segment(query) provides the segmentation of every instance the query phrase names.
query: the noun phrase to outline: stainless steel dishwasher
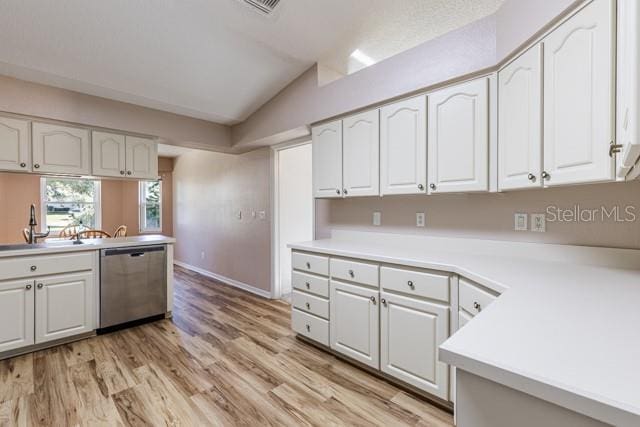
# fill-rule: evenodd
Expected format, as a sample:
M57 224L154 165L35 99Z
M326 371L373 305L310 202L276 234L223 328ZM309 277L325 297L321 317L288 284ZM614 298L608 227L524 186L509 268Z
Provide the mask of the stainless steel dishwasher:
M153 246L130 247L118 249L101 249L100 266L100 327L99 332L107 332L137 321L150 320L164 317L167 308L166 245L155 245Z

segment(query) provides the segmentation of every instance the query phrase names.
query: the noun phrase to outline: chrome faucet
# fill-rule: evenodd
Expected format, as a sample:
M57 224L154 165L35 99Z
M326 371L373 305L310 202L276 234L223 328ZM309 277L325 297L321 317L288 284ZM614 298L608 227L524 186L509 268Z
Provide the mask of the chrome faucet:
M37 244L37 239L41 238L45 238L49 236L50 232L50 226L46 233L37 233L35 230L38 225L36 219L35 206L33 203L30 208L30 217L29 224L28 243L31 244Z

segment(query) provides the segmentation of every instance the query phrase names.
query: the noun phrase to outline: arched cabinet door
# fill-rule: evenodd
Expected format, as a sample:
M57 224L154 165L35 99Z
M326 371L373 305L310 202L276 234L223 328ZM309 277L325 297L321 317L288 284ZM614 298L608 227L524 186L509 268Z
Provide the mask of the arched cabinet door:
M342 197L342 185L343 181L342 172L342 121L339 120L312 128L312 151L313 173L313 181L314 197L319 198L338 198Z
M613 42L614 2L607 0L595 0L557 28L543 40L544 46L544 158L545 186L614 180L615 159L609 156L609 145L613 141L614 91L614 53Z
M360 196L373 196L379 194L379 111L376 109L345 118L343 124L343 192L345 197Z
M126 173L128 177L147 179L156 179L158 176L157 143L152 139L129 136L126 136Z
M426 180L427 164L426 153L427 149L426 128L426 96L423 95L394 103L380 108L380 175L381 187L380 191L382 195L395 194L426 194Z
M117 177L122 177L126 175L126 162L125 135L94 131L92 133L92 161L93 175Z
M31 159L30 150L31 144L29 132L30 126L29 121L22 120L6 117L0 117L0 170L11 171L31 171Z
M500 190L542 187L542 72L541 68L542 54L542 49L540 44L533 47L498 72L499 97L498 144L498 177Z
M428 149L429 193L489 191L488 171L489 143L489 101L488 94L489 82L488 78L482 78L436 91L429 95Z
M89 131L85 129L44 123L33 122L33 171L37 173L47 173L81 175L91 175L90 141Z

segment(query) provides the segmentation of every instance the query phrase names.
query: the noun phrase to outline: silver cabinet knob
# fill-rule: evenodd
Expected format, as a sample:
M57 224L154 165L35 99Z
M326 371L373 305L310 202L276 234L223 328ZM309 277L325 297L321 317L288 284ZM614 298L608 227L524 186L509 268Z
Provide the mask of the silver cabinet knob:
M44 285L42 284L44 283L38 283L37 286L38 289L42 289Z
M121 170L120 173L120 175L125 175L125 171L123 170Z
M310 289L310 283L308 282L306 282L305 285L307 289Z
M380 300L383 305L386 306L387 304L387 303L386 299L383 298Z
M431 190L435 190L436 189L436 185L433 183L432 182L429 186Z
M130 175L128 176L132 175L132 172L131 171L127 171L127 175Z
M529 173L527 177L529 178L527 179L533 182L535 182L536 178L532 173Z
M418 188L419 190L423 190L424 188L423 184L418 184Z
M311 325L307 324L306 327L307 332L310 332L311 327L309 326Z
M354 278L355 275L353 270L349 270L348 273L351 278Z
M31 290L32 286L33 285L30 284L26 285L26 290Z
M609 154L610 158L614 156L614 154L620 153L621 150L623 146L622 144L615 144L614 141L610 141Z
M371 302L375 304L376 302L376 298L373 296L370 297Z
M346 195L348 194L348 192L346 188L344 189L343 190L343 194Z
M481 306L478 302L474 302L473 305L474 308L479 311L481 310Z
M37 169L41 168L40 167L40 165L36 163L35 165L34 163L34 168Z
M306 266L308 270L309 268L310 270L311 266L310 262L306 262Z
M37 266L33 265L31 266L30 267L30 271L35 271L37 270Z
M341 193L340 189L336 189L336 194L339 194L337 195L341 194Z
M20 167L25 168L26 167L26 163L22 162L21 164L20 162Z
M550 178L550 174L545 171L543 171L541 175L542 178L546 180L549 180Z
M306 308L309 309L310 309L310 303L308 302L306 303L305 304Z
M409 287L410 288L413 290L415 286L414 287L414 283L410 280L407 283L407 284Z

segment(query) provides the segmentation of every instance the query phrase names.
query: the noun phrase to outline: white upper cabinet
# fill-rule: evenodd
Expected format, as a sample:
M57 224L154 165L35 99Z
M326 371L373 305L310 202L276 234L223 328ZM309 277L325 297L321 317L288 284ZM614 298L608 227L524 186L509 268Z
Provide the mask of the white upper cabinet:
M381 370L420 389L447 400L449 389L448 383L449 375L447 364L438 361L438 348L447 338L449 334L449 307L443 305L400 296L388 293L382 293L380 310L381 326Z
M614 2L607 0L595 0L557 28L544 39L544 184L548 186L610 180L614 178L614 158L609 156L610 144L613 140L614 94L614 51L613 42Z
M90 144L89 130L58 125L33 122L33 166L34 172L45 173L83 175L89 175L91 171Z
M540 43L531 48L504 68L498 73L499 93L498 148L499 146L498 167L499 189L503 190L538 187L542 186L541 174L542 170L542 51Z
M157 143L152 139L129 136L126 136L126 174L128 177L145 179L156 179L158 175Z
M380 145L381 149L380 162L381 194L426 194L427 150L426 125L426 96L422 95L385 106L380 111Z
M20 280L16 281L10 281L0 282L0 353L6 351L34 344L34 291L33 280Z
M330 123L314 127L312 131L313 184L314 196L319 198L342 197L343 180L342 175L342 121L338 120Z
M92 166L94 175L117 177L124 176L126 172L126 161L125 136L117 134L94 131L92 133Z
M371 196L379 194L379 110L374 110L348 117L343 120L343 192L345 197L358 196Z
M429 193L489 191L488 169L489 165L489 101L488 92L489 82L488 78L483 78L436 91L429 95L429 119L428 128L429 142L428 147Z
M31 142L29 133L30 127L29 121L5 117L0 117L0 170L13 171L31 171L31 157L30 152Z

